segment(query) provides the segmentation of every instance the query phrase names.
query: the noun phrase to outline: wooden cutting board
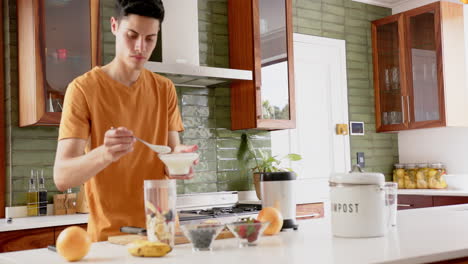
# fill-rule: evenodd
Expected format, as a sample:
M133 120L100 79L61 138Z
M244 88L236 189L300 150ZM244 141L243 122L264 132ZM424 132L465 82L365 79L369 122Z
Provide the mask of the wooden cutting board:
M122 245L126 245L136 240L141 239L146 239L146 236L131 234L127 235L109 236L108 238L108 242L115 244ZM176 232L175 239L175 243L176 245L189 243L189 240L180 232ZM235 236L228 230L224 230L217 236L216 240L229 238L233 238Z

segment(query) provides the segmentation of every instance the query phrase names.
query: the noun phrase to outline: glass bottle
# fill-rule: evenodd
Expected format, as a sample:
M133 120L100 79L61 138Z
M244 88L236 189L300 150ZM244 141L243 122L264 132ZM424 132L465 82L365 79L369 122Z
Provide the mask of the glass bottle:
M30 216L37 216L38 214L38 192L34 175L34 170L31 170L31 177L29 180L29 189L27 195L27 215Z
M38 181L39 181L38 195L39 201L39 210L38 208L39 214L40 216L44 216L47 215L47 190L45 187L45 180L43 174L43 170L41 170L41 176Z

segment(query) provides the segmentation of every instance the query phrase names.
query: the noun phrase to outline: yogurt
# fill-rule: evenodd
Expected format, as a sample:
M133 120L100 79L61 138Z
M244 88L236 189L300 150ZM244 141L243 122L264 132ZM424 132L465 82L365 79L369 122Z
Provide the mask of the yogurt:
M197 153L175 153L171 154L163 154L159 155L159 157L163 163L167 166L169 173L172 176L180 175L184 175L188 174L193 163L197 158L198 160L199 154Z

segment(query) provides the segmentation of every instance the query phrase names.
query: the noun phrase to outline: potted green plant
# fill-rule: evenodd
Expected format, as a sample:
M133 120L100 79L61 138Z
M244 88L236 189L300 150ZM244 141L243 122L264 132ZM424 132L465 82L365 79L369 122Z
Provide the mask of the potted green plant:
M298 161L302 159L301 155L292 153L280 158L274 156L259 149L254 149L247 134L243 133L241 137L241 142L238 153L237 158L241 167L241 171L245 171L247 164L250 159L254 159L255 165L251 170L253 173L253 180L257 196L261 200L260 180L262 175L268 173L294 173L291 168L281 166L281 163L286 160L293 161Z

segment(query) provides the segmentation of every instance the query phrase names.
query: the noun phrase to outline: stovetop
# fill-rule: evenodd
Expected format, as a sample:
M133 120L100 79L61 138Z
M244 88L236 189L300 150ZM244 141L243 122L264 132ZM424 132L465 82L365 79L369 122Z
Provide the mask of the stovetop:
M257 204L235 204L237 205L226 207L215 207L207 209L201 209L183 210L179 211L179 221L184 222L189 221L210 219L211 218L215 218L222 222L230 220L246 217L255 217L261 209L261 205Z

